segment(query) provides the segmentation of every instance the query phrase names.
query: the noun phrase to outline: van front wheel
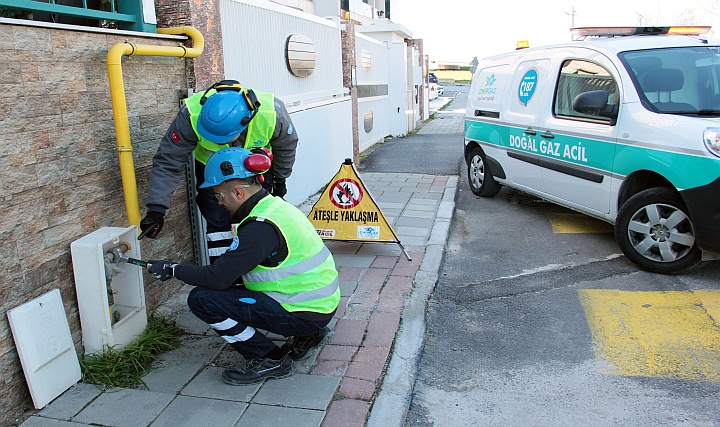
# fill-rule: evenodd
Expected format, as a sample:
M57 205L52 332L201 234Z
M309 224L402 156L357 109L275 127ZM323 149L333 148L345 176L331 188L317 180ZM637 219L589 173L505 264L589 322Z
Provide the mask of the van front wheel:
M615 234L618 245L627 258L644 270L664 274L675 274L689 270L701 263L701 252L695 242L694 227L681 198L673 189L662 187L645 190L628 199L619 210L615 227Z
M467 160L468 172L468 180L472 192L478 196L485 197L493 197L500 191L501 186L494 178L488 166L485 154L480 147L475 147L471 152Z

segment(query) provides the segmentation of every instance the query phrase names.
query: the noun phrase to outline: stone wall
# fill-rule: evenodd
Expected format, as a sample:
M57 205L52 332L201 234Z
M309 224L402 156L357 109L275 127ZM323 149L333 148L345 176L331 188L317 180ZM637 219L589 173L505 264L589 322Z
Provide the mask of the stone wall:
M126 226L128 222L118 160L106 63L107 52L112 45L128 40L137 44L176 46L178 41L6 24L0 24L0 207L0 338L0 377L3 392L0 401L0 425L9 425L32 404L6 316L7 311L55 288L60 289L78 355L82 353L81 336L70 249L71 242L103 226ZM156 57L123 58L123 73L141 210L144 215L144 202L151 159L163 134L178 111L179 98L187 92L186 60ZM175 194L163 230L158 239L140 241L143 259L168 258L181 262L194 262L185 188L182 184ZM179 284L172 281L161 284L145 273L147 306L152 308L178 289Z
M202 56L187 61L188 69L189 86L196 91L202 90L225 78L222 37L222 30L219 0L155 0L158 27L190 26L196 28L204 36L205 46Z

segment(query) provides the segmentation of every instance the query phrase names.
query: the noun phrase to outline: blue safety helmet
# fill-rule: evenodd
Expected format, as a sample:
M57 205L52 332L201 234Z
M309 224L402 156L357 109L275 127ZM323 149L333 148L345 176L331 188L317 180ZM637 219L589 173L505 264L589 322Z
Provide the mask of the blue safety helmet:
M211 156L205 167L204 176L205 181L200 186L200 188L214 187L226 181L234 179L251 177L257 175L258 172L251 172L245 165L245 160L253 154L247 149L236 147L221 149Z
M225 144L234 140L246 129L249 122L252 117L253 113L241 91L233 90L221 90L204 100L197 122L197 130L201 137L209 141L219 144Z

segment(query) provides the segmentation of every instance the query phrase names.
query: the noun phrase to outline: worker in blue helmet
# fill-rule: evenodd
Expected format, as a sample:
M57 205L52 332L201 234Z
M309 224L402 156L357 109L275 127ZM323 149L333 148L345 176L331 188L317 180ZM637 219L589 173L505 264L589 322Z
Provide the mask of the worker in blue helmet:
M294 361L305 357L310 349L320 344L331 332L326 326L332 318L340 301L338 275L332 255L306 216L298 209L281 198L273 196L261 186L262 172L270 166L269 158L263 154L256 154L242 148L225 148L210 157L204 171L204 181L199 187L211 189L217 204L229 212L236 227L230 248L210 266L179 264L166 260L149 260L149 271L162 281L174 277L194 286L188 297L188 306L195 315L208 324L231 346L242 355L246 363L224 370L223 375L224 382L234 385L254 384L269 378L281 378L294 373ZM257 328L290 338L286 344L279 348Z
M224 80L184 100L183 105L161 141L152 163L146 201L147 213L140 223L141 237L155 238L163 227L165 214L170 205L171 196L176 189L185 170L186 163L191 154L195 157L195 172L199 185L206 164L214 153L226 147L238 147L258 151L262 149L272 153L272 165L265 174L264 187L274 195L282 197L286 194L286 179L290 176L294 164L298 137L288 112L283 102L272 94L244 88L235 80ZM197 187L196 202L207 223L207 244L211 263L225 251L231 242L230 223L228 213L218 205L210 189Z

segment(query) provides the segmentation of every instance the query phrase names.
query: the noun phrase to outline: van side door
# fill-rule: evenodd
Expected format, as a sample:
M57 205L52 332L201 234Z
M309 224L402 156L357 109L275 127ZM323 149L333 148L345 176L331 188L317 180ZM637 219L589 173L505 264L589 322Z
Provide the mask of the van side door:
M532 190L537 193L544 191L541 171L538 165L539 159L539 128L541 113L545 104L546 96L550 89L549 69L551 62L548 58L531 58L518 63L512 74L503 107L501 118L504 124L502 139L504 151L502 163L509 179L519 186Z
M616 119L622 104L620 97L622 90L617 70L610 60L597 52L587 49L578 49L574 52L569 51L555 59L556 76L551 108L544 110L541 119L538 145L542 156L540 164L546 193L554 200L597 216L604 216L609 213L611 192L611 174L617 139ZM573 109L573 103L579 94L591 91L605 91L608 96L602 112L598 111L591 114L583 114ZM608 111L614 111L614 118Z

